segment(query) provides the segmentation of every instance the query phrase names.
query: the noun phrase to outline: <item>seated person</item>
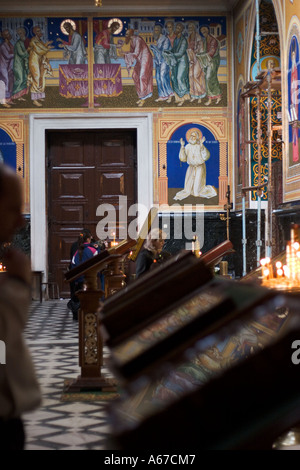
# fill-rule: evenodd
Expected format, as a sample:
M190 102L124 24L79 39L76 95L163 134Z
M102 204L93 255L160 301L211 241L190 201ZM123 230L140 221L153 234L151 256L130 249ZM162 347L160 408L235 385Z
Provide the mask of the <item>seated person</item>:
M159 254L162 250L166 236L165 232L157 228L153 228L148 234L143 248L140 252L137 258L136 263L136 279L146 272L149 271L153 264L157 259Z

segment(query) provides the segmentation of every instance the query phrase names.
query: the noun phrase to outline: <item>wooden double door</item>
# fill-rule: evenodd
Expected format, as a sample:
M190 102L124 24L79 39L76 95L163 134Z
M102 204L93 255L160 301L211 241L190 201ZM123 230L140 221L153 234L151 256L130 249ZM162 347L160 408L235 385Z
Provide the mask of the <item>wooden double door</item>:
M90 229L93 235L97 239L96 229L99 222L108 216L108 212L104 213L102 217L96 215L98 207L103 204L109 204L115 211L116 225L108 227L110 232L114 231L118 240L120 227L124 227L131 220L123 220L128 208L120 207L120 200L124 202L127 196L127 207L137 202L136 129L116 130L102 130L48 131L46 140L48 164L47 187L48 249L48 279L58 283L61 297L69 298L69 284L64 281L64 276L70 262L70 248L84 228ZM109 238L112 233L106 233Z

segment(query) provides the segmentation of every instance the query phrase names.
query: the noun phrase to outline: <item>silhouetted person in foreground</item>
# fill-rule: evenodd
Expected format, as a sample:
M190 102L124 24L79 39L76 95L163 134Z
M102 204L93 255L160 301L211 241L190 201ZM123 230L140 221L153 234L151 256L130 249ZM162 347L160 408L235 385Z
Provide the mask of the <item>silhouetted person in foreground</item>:
M12 248L5 248L5 245L10 243L15 232L24 225L22 213L22 189L20 180L12 170L4 164L0 164L0 243L2 254L1 260L7 269L0 274L0 339L5 346L5 359L1 354L0 361L5 361L0 366L0 450L22 450L25 445L25 435L22 417L23 413L35 409L41 402L40 390L35 373L33 363L28 349L23 338L23 332L26 325L31 298L31 271L30 262L25 254Z

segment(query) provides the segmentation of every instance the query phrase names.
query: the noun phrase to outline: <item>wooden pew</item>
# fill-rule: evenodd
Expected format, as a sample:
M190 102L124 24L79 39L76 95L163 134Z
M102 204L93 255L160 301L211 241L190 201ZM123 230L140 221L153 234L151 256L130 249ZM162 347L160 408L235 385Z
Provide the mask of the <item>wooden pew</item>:
M258 287L254 289L252 285L242 284L238 282L220 279L214 279L209 282L205 283L167 307L160 309L158 304L157 310L151 321L141 324L139 330L128 329L132 333L124 335L115 342L106 342L110 348L109 366L121 383L125 385L140 378L149 373L159 376L161 367L167 362L175 365L180 362L184 354L198 342L226 327L234 321L238 322L242 315L245 320L261 302L274 298L276 293L265 288ZM151 331L157 331L156 337L152 335ZM168 323L168 331L163 330ZM103 325L107 324L104 318Z
M101 316L102 328L106 344L110 346L117 344L138 331L155 319L161 315L162 310L180 299L192 290L204 283L212 279L212 274L205 266L202 261L196 258L192 252L181 252L170 259L153 270L146 273L112 297L106 300L101 308Z
M114 428L116 448L123 450L148 449L151 442L151 451L156 452L160 450L168 451L191 450L271 450L275 440L300 423L300 380L299 367L291 362L291 344L300 338L300 326L295 327L263 350L214 378L202 387L197 388L155 414L148 417L137 425L126 428L123 422L123 431Z
M154 269L127 286L118 293L105 301L101 309L102 331L107 345L112 346L117 344L135 333L160 316L163 310L193 291L213 278L211 268L221 260L223 256L231 252L233 248L231 241L226 241L198 258L190 251L182 251Z

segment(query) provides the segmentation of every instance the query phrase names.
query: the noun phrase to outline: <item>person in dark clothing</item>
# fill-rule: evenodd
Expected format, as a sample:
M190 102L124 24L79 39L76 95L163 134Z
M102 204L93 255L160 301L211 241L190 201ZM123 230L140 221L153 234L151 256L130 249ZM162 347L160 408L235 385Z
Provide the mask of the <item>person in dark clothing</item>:
M72 245L70 251L70 261L69 270L72 269L72 260L74 255L78 249L78 238ZM68 307L71 311L72 309L72 303L71 301L73 297L75 294L75 281L71 281L70 284L70 295L71 299L68 303ZM82 233L84 237L90 237L92 241L92 234L90 230L88 229L83 229Z
M41 403L41 392L31 355L23 336L29 315L29 308L31 304L32 275L29 258L22 252L10 245L16 232L24 226L24 220L22 212L23 202L23 188L21 178L8 166L1 162L0 167L0 243L1 259L6 267L5 272L1 272L0 287L0 451L15 451L24 450L26 439L26 429L24 422L23 414L36 409Z
M151 230L148 234L143 248L140 252L137 258L136 263L136 279L146 272L150 270L154 262L156 262L157 258L163 247L166 234L160 229L156 228Z
M71 262L71 268L75 268L92 257L98 254L99 252L91 242L92 240L91 234L89 230L85 230L79 235L77 243L77 249L73 255ZM71 299L68 303L68 307L72 310L73 314L73 319L78 321L78 312L80 307L80 303L78 298L76 292L82 289L84 285L84 276L81 276L75 280L72 287L72 294Z

